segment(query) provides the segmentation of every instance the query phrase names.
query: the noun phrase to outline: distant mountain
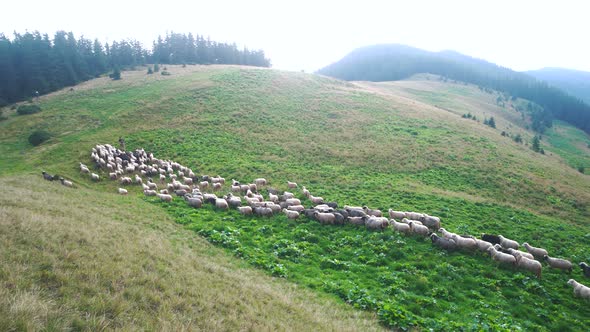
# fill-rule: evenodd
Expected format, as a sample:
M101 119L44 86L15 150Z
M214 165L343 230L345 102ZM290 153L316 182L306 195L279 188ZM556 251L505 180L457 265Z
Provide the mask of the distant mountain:
M391 81L400 80L419 73L430 73L440 75L451 79L475 84L481 87L496 90L517 97L532 101L543 107L544 111L537 114L536 125L535 129L542 132L545 127L550 126L552 117L568 122L590 134L590 107L580 100L569 95L561 90L524 73L517 72L480 59L473 58L454 51L431 52L399 44L383 44L364 47L354 50L339 61L320 69L317 73L345 80L370 81Z
M537 70L524 72L527 74L544 81L582 100L588 104L590 104L590 72L559 68L545 68Z

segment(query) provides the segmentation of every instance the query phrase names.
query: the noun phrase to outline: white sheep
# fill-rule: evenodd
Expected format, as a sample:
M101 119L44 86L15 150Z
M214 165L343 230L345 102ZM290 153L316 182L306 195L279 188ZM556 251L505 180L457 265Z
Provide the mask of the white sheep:
M363 206L363 211L368 215L378 217L382 217L382 211L381 211L377 209L371 209L366 206Z
M118 193L122 195L127 195L128 193L128 191L126 189L122 188L118 188Z
M90 173L90 171L88 167L82 163L80 163L80 171L83 173Z
M167 202L171 202L173 198L171 195L167 194L157 194L157 198L158 196L162 201Z
M285 191L284 193L283 191L282 199L287 199L294 198L294 194L290 192Z
M151 190L147 189L143 191L145 196L156 196L157 194L158 193L154 190Z
M202 181L199 183L199 187L202 189L205 189L209 187L209 182L207 181Z
M400 220L406 218L406 213L401 211L395 211L391 209L388 210L388 211L390 218L394 219L398 219Z
M590 288L578 282L573 279L569 279L571 280L568 280L567 284L573 286L573 291L575 296L578 296L585 299L590 299Z
M309 198L314 205L322 204L324 201L324 199L322 197L310 195L310 197Z
M94 181L98 181L100 180L100 176L98 174L92 173L91 174L91 179Z
M528 258L524 256L518 256L520 257L516 257L516 266L522 269L535 273L538 279L542 279L542 267L541 263L533 259ZM509 249L514 250L514 249L509 248Z
M473 238L465 237L455 234L454 233L451 237L456 243L460 248L470 249L474 249L477 248L477 241Z
M149 181L147 184L150 189L153 190L157 190L157 188L158 188L156 183Z
M293 182L287 181L287 184L289 189L293 189L298 187L297 183Z
M299 212L291 210L285 209L283 209L283 211L286 215L288 219L295 219L299 218Z
M232 185L231 187L231 191L234 192L239 192L241 191L241 187L238 185Z
M239 213L243 215L251 215L252 213L252 207L248 206L239 206L238 209Z
M112 180L116 180L117 178L117 173L115 172L110 172L109 174L109 178Z
M120 183L123 185L127 185L132 183L132 179L129 177L123 177L120 179Z
M423 225L421 221L416 220L412 220L405 218L404 218L400 221L403 223L409 224L410 222L414 222L414 223L419 225Z
M515 263L516 265L516 258L512 255L497 251L493 246L488 249L488 251L493 259L501 263L505 263L514 265Z
M267 184L267 180L264 178L258 178L254 180L254 183L258 186L265 186Z
M482 240L478 239L474 239L476 240L478 249L481 251L487 252L488 249L493 246L493 244L487 241Z
M70 181L63 179L65 178L60 178L60 180L61 184L67 187L73 187L73 183Z
M301 201L299 199L295 198L290 198L285 201L288 206L295 205L301 205Z
M183 176L183 181L185 185L193 185L193 180L192 178L184 177Z
M405 212L406 216L406 218L413 220L422 220L422 219L424 216L425 215L421 213L411 212Z
M142 178L138 175L136 173L134 180L136 184L143 184L143 182Z
M526 241L523 245L527 251L535 257L540 259L544 257L546 255L548 255L548 253L546 249L530 246Z
M429 236L427 235L431 232L430 231L428 228L428 227L415 223L417 222L411 221L410 220L409 224L411 232L417 234L424 236Z
M547 255L543 255L543 259L548 262L548 263L550 267L559 269L566 270L571 273L573 266L573 264L569 261L564 259L556 258L551 257Z
M335 215L332 213L325 213L317 212L317 210L314 214L315 219L319 221L320 223L325 224L334 224L335 219Z
M529 253L525 252L524 252L510 248L508 248L507 247L506 252L516 257L518 261L519 257L524 257L533 260L535 259L534 256Z
M306 209L305 208L303 205L290 205L292 206L288 206L287 209L290 210L294 211L301 212Z
M390 219L390 223L396 231L403 233L407 233L411 231L410 226L409 224L398 222L396 220L392 219Z
M500 245L504 248L510 248L518 250L519 249L519 245L518 242L506 238L501 235L497 235L500 240Z
M278 195L277 195L270 193L269 194L269 200L276 203L277 201L278 203L279 199Z
M227 210L228 208L228 204L226 200L221 198L217 198L215 201L215 207L218 209Z
M302 189L302 191L305 197L309 198L311 195L310 191L305 188L307 187L303 186Z

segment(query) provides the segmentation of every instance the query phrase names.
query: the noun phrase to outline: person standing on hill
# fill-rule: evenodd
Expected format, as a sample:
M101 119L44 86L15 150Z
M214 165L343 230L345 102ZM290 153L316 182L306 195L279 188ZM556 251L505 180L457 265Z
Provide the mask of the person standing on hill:
M125 151L125 140L121 137L119 137L118 143L119 141L120 149L123 151Z

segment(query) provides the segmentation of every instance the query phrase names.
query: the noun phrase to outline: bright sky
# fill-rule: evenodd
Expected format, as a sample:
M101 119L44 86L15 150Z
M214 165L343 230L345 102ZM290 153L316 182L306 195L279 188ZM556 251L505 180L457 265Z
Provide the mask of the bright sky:
M3 2L0 30L12 39L12 31L20 32L38 30L51 36L58 30L72 31L78 37L97 38L103 42L131 38L137 39L150 49L153 40L169 31L208 35L212 40L230 42L264 50L271 59L274 68L313 71L338 60L357 47L381 43L399 43L433 51L449 49L517 70L527 70L545 67L560 67L590 71L590 2L582 0L535 0L475 0L349 1L288 1L240 0L236 1L210 0L179 1L71 0L8 0Z

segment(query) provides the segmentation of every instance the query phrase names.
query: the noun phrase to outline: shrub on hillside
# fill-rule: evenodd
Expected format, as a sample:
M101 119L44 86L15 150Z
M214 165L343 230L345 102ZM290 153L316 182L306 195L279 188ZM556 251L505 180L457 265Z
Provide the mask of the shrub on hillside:
M120 80L121 78L121 73L119 69L120 68L115 67L115 68L111 74L108 76L114 80Z
M37 113L41 111L41 109L38 105L32 104L30 105L22 105L18 107L17 112L20 115L25 115Z
M30 135L28 139L29 143L33 145L33 146L37 146L51 138L51 134L45 130L36 130Z
M153 74L153 71L151 66L149 67L148 68L147 74Z
M164 70L164 71L161 72L161 75L167 76L171 75L169 72Z

